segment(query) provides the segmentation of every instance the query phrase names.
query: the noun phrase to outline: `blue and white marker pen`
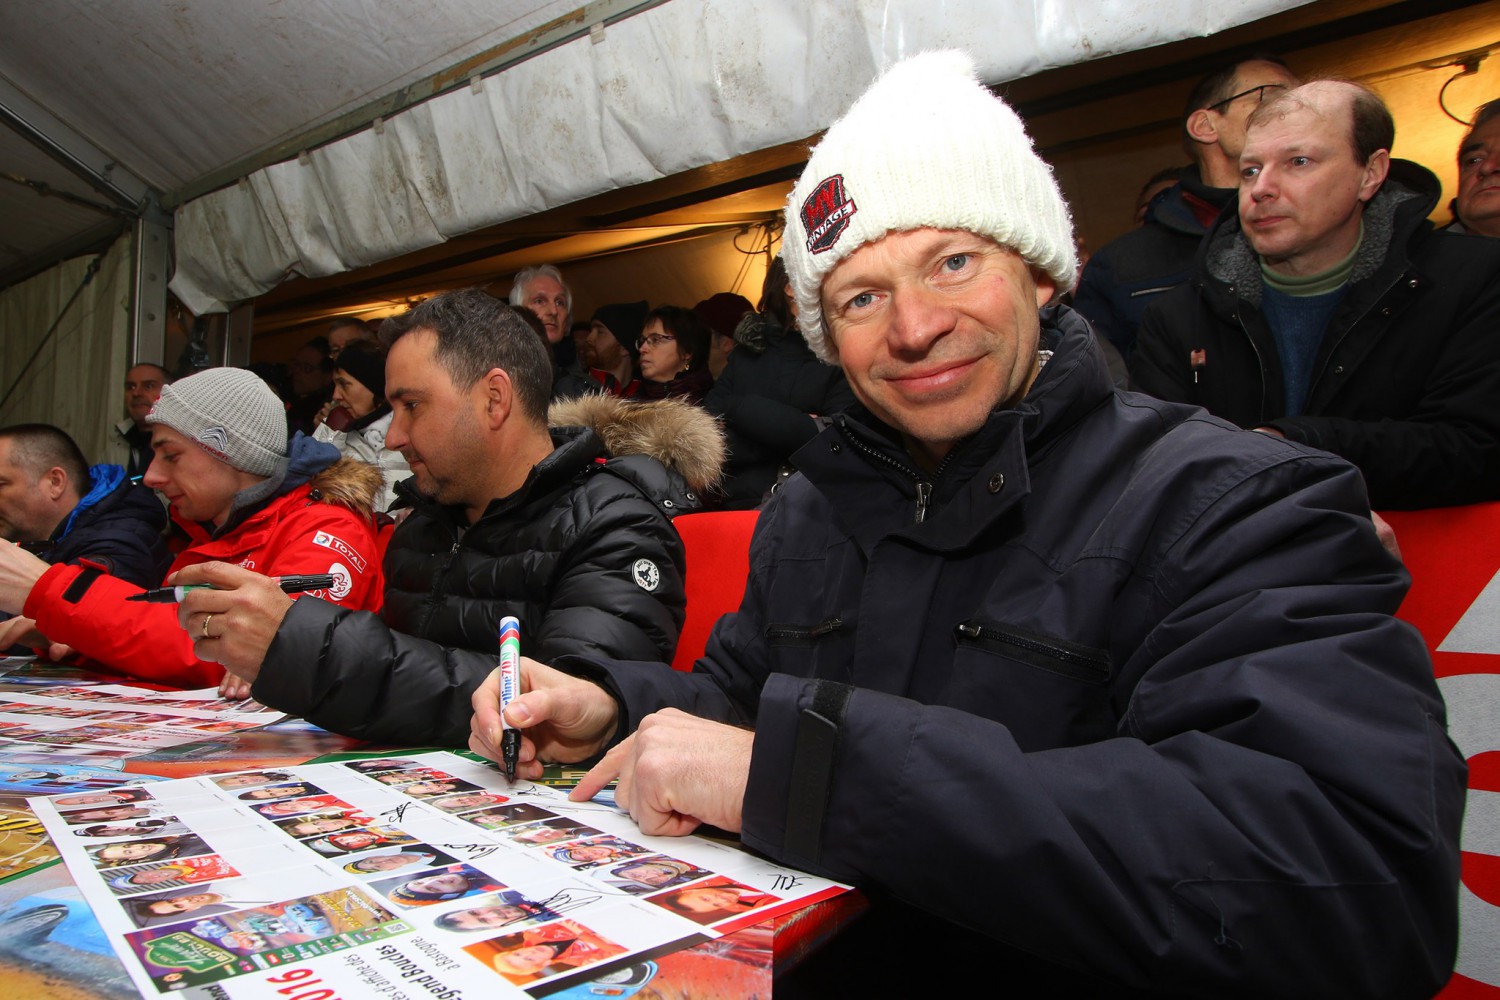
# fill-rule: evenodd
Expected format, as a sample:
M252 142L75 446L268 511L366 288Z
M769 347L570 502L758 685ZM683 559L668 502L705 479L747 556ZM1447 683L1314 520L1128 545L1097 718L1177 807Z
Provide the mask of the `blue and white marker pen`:
M520 693L520 639L519 620L508 615L501 620L499 634L500 702L502 724L502 759L507 779L514 782L519 756L521 737L520 731L511 725L504 717L505 710Z

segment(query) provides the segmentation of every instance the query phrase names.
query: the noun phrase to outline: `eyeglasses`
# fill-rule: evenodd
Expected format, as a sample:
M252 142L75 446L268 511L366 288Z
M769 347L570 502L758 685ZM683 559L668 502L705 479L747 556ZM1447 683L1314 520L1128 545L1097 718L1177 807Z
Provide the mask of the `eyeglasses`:
M1287 88L1284 84L1271 83L1254 87L1215 103L1207 106L1206 110L1214 110L1222 108L1235 101L1252 94L1257 95L1257 104L1263 103L1265 99L1265 92L1271 89L1282 90Z
M675 336L662 334L660 335L655 334L650 336L637 338L636 343L637 350L639 350L646 346L657 347L666 342L673 342L677 339Z

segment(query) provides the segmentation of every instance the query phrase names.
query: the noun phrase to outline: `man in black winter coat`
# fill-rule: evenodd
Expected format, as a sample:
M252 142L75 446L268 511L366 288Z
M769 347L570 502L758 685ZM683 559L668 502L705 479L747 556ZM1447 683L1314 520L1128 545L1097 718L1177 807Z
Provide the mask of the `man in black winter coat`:
M1323 80L1267 101L1252 117L1243 154L1238 217L1224 217L1202 245L1193 281L1160 299L1146 311L1130 371L1135 387L1165 400L1198 404L1230 422L1338 454L1362 470L1375 509L1407 509L1500 500L1500 243L1434 231L1427 219L1439 193L1436 179L1424 168L1389 156L1395 128L1379 97L1355 84Z
M386 393L394 413L386 444L405 455L414 476L397 485L398 505L413 508L391 539L383 561L385 605L380 614L352 613L309 597L294 602L263 578L224 564L204 564L177 574L176 582L212 582L223 590L190 594L180 607L184 622L212 614L221 637L197 642L199 655L221 663L239 679L225 684L230 694L250 693L263 703L355 737L410 744L462 745L467 737L470 695L497 664L499 622L507 615L520 619L522 651L535 656L593 653L632 659L671 661L684 613L684 552L669 517L698 505L698 491L715 478L723 458L722 438L710 417L685 403L633 404L611 399L579 400L557 428L546 423L552 373L546 347L510 306L476 289L443 294L386 323L381 334L388 343Z
M541 759L577 761L608 751L572 795L585 799L617 776L616 799L648 834L683 834L703 822L729 831L774 860L862 886L872 910L777 986L777 995L961 996L983 981L1019 996L1428 997L1448 978L1455 952L1464 764L1443 730L1443 704L1420 636L1393 617L1407 578L1377 541L1357 472L1340 458L1238 429L1197 409L1114 389L1086 321L1048 300L1072 285L1078 267L1064 199L1014 113L976 78L971 61L952 52L922 54L892 67L823 137L789 199L783 249L808 346L843 369L859 402L795 455L798 471L759 514L744 601L718 623L693 673L584 655L522 665L526 690L505 715L523 729L522 774L535 777ZM501 752L496 690L477 691L471 748L494 758Z

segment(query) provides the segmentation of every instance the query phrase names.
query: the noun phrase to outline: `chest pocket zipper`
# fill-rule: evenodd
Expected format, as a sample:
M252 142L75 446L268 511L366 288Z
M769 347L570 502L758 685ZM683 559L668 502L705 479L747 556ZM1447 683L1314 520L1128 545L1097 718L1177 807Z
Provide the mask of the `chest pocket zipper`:
M955 640L959 644L987 650L1054 673L1087 683L1103 683L1109 679L1111 672L1110 659L1105 651L1011 627L1003 627L971 620L955 626Z
M846 623L839 617L832 617L812 626L773 624L767 625L763 631L768 642L773 645L810 645L827 636L843 629Z

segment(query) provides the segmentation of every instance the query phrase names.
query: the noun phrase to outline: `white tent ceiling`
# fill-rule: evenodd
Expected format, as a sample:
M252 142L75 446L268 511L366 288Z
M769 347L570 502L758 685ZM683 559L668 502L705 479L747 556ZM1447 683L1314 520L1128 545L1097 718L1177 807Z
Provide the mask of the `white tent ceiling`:
M0 162L0 286L118 228L122 216L158 202L176 211L177 269L174 290L199 311L256 295L290 274L328 275L605 191L805 137L823 128L884 65L920 48L963 44L993 81L1228 27L1294 5L1298 0L828 0L599 0L581 9L574 0L160 0L9 0L0 10ZM474 88L469 78L499 72Z
M319 126L337 127L343 115L364 126L383 99L390 105L432 92L435 76L494 59L515 40L555 40L577 30L577 0L291 0L140 0L122 3L95 0L12 0L0 5L0 106L9 129L0 131L0 276L53 259L90 231L115 226L113 214L39 192L37 184L114 209L149 189L168 205L215 178L222 184L259 165L266 154L293 155ZM89 168L108 173L121 187L117 200L77 174ZM53 160L36 143L63 153L78 170Z

